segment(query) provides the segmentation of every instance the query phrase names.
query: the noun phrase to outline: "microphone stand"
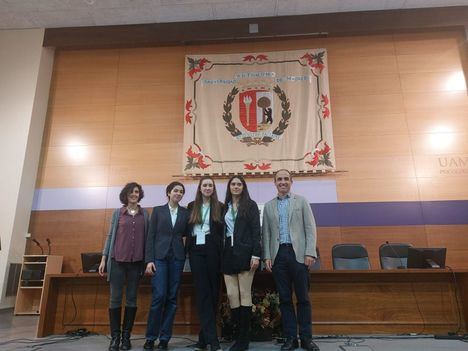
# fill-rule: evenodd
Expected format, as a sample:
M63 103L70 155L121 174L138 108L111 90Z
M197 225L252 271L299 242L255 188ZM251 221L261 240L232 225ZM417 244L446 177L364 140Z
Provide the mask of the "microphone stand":
M47 243L48 247L48 255L52 254L51 253L51 242L49 238L46 238Z
M41 249L41 255L44 255L44 251L42 247L38 241L36 239L32 238L31 240Z
M404 269L406 268L403 262L403 261L400 256L395 249L391 243L388 242L390 241L386 241L386 243L399 260L400 262L400 266L397 266L397 269Z

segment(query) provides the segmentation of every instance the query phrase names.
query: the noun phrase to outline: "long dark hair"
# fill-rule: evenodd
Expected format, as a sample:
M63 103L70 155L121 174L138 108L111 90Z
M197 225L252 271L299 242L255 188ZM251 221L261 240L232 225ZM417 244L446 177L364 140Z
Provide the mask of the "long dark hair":
M128 200L127 196L132 193L134 188L137 187L139 190L139 196L138 203L144 196L144 192L141 185L135 182L129 182L131 183L127 183L121 191L119 197L120 200L123 205L127 206L128 204Z
M243 189L241 194L240 195L238 206L238 215L240 216L244 216L247 214L248 208L249 203L251 199L248 190L247 185L244 178L243 177L239 175L235 175L230 178L227 184L227 187L225 201L226 207L229 202L233 203L232 202L232 194L230 190L230 186L232 181L236 178L240 180L243 186Z
M201 185L204 180L211 180L213 184L213 192L210 198L210 219L216 222L221 223L221 207L217 195L216 186L214 180L211 176L203 176L200 180L197 189L196 195L190 217L189 223L194 224L202 224L202 219L201 210L203 203L203 198L201 192Z

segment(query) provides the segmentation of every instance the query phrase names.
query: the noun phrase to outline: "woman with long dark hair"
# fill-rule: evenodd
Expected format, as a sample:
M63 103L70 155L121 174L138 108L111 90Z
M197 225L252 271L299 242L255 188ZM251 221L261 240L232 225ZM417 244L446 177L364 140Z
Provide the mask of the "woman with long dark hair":
M220 272L223 234L223 226L222 219L223 205L218 200L214 179L208 176L203 176L199 182L195 200L188 205L190 213L188 232L188 241L187 245L192 274L196 292L196 303L201 326L199 337L195 350L205 350L209 343L212 351L221 350L216 329L216 316L218 308L220 280L221 270Z
M109 351L127 350L131 349L130 338L137 310L137 294L138 286L144 270L145 244L149 226L149 219L148 212L138 204L144 196L142 186L134 181L125 185L121 192L119 197L123 206L113 212L110 229L104 247L101 262L98 270L100 275L103 276L107 265L107 279L110 283L110 300L109 313L111 337ZM121 308L123 291L126 284L125 295L126 299L123 323L121 328Z
M153 208L147 242L145 260L146 264L146 273L152 276L151 282L152 288L152 299L148 319L144 350L153 349L155 340L159 339L158 349L167 349L169 341L172 335L172 328L177 307L177 295L179 290L185 259L184 237L186 234L189 215L187 208L179 206L186 189L182 183L176 181L170 183L165 190L168 200L167 204Z
M223 253L222 268L234 326L234 335L235 341L229 351L243 351L248 349L250 337L250 326L252 310L252 295L251 290L254 273L258 267L261 253L260 234L260 219L258 206L250 197L246 182L242 176L232 176L228 182L225 201L225 210L223 216L225 224L225 241Z

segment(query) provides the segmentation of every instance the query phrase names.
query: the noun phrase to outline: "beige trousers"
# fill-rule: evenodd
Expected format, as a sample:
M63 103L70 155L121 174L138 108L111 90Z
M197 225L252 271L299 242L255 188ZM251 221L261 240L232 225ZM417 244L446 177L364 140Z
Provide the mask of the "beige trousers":
M225 283L230 306L232 309L241 306L252 306L252 299L251 288L255 271L250 270L248 271L243 271L238 274L230 275L224 275Z

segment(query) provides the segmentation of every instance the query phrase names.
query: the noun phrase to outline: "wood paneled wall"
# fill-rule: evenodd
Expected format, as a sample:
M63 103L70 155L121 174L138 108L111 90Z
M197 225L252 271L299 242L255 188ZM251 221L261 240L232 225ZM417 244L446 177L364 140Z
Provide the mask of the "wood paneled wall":
M312 48L326 48L328 52L330 86L337 168L345 172L326 177L336 180L338 200L342 202L462 200L468 199L468 166L443 167L444 160L468 158L468 98L466 88L467 46L462 31L436 31L417 33L188 46L124 49L57 51L37 188L108 186L120 185L134 179L144 184L165 184L182 171L184 56L188 54L251 52ZM402 227L353 227L319 228L319 244L328 269L331 265L329 259L331 244L341 242L361 242L368 246L373 267L378 268L376 250L385 240L411 242L416 245L449 246L449 264L459 267L468 267L463 258L468 252L468 242L463 237L467 226L406 226ZM66 255L65 271L77 271L80 266L78 252L99 250L108 225L108 209L83 211L39 211L33 213L29 231L38 239L50 237L56 246L53 253Z
M379 255L378 253L379 247L387 241L395 243L402 242L407 242L416 247L447 247L447 264L453 268L468 268L468 261L465 257L468 253L468 225L419 225L421 226L337 227L318 227L318 240L317 244L320 250L321 261L323 269L332 269L331 250L336 243L361 243L367 248L369 255L372 269L380 269ZM81 272L81 252L101 252L109 228L112 210L75 210L73 211L36 211L32 213L30 227L34 237L42 243L46 243L46 238L50 238L52 242L52 255L64 255L63 272ZM40 249L33 244L28 243L27 253L40 254Z

